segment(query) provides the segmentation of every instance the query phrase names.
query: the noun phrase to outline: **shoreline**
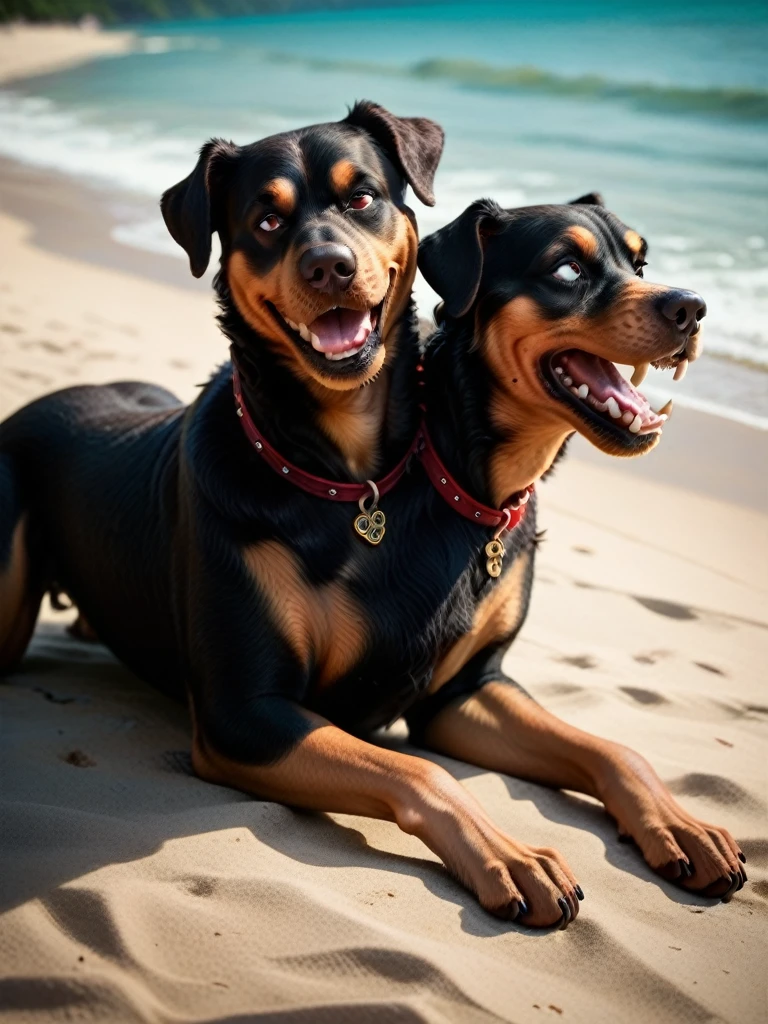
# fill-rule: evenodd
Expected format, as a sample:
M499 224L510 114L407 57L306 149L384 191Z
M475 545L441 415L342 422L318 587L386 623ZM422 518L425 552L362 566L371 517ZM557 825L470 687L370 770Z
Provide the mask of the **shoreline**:
M155 296L149 309L163 307L163 323L173 324L173 309L204 308L211 312L204 332L192 324L186 328L194 355L195 383L205 380L216 365L226 358L227 350L213 322L212 270L197 281L189 272L186 260L138 249L117 242L111 234L116 222L112 209L134 202L141 216L160 216L159 208L141 197L91 186L64 175L0 158L0 210L27 226L24 246L39 254L39 259L54 258L68 264L74 281L86 282L91 274L125 281L120 290L149 288ZM697 409L695 399L687 406L679 401L659 447L645 459L610 459L579 437L574 439L570 456L586 463L595 463L629 481L651 480L768 513L768 488L761 482L759 467L768 463L768 431L748 422L738 422L736 416L720 416L705 403ZM157 383L170 386L187 399L193 393L179 368L170 367L170 363L188 364L184 342L159 336L150 314L131 327L138 334L151 334L166 356L165 361L152 356L143 375ZM0 295L1 328L0 349L8 352L10 339L25 330L23 318L8 308ZM113 357L98 369L100 382L110 378L107 373L110 362L116 371L122 360ZM88 380L88 366L68 369L78 382ZM8 415L9 394L0 386L0 414ZM0 230L12 267L14 242L8 240L5 225ZM703 369L717 373L716 359L697 364L692 372ZM124 315L130 318L133 311L128 301ZM169 289L169 298L160 302L163 289ZM208 363L202 353L205 347L210 353ZM201 347L200 336L208 340Z
M124 30L106 31L97 26L86 25L82 27L76 25L56 24L33 25L15 22L0 26L0 85L5 86L30 77L59 71L85 63L99 57L118 56L130 50L136 37L133 32Z

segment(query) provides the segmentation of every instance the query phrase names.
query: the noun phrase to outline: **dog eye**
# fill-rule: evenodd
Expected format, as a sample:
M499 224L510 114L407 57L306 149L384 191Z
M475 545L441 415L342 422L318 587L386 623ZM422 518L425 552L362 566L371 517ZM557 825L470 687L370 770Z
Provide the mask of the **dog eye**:
M354 194L351 198L348 205L351 209L359 211L365 209L370 206L373 201L374 197L370 192L365 191L361 191Z
M564 282L572 282L578 279L582 275L582 270L578 263L571 261L560 265L553 273L553 276Z
M268 214L259 224L259 228L266 232L271 232L282 226L282 221L276 214Z

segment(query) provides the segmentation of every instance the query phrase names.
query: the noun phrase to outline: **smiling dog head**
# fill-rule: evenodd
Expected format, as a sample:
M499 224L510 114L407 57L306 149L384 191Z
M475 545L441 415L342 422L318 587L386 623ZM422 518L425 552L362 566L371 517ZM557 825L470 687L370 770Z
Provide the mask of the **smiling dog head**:
M614 363L635 366L633 381L639 385L649 365L674 368L677 380L700 351L700 322L707 308L697 293L643 281L647 243L605 208L599 195L591 194L569 204L503 210L485 199L472 204L460 217L422 242L418 263L425 278L444 300L444 314L452 318L474 317L474 337L503 396L496 404L508 419L532 419L577 430L605 453L636 456L658 444L665 415L653 412L646 397L620 375Z
M222 246L221 285L247 323L299 374L334 389L356 388L374 377L386 360L389 331L406 308L416 269L417 239L414 216L403 200L407 183L422 202L433 206L432 186L443 145L443 131L433 122L420 118L399 118L373 103L357 103L344 120L284 133L241 148L218 139L205 144L194 172L163 195L161 208L170 233L188 254L193 275L201 277L210 259L212 232L218 232Z

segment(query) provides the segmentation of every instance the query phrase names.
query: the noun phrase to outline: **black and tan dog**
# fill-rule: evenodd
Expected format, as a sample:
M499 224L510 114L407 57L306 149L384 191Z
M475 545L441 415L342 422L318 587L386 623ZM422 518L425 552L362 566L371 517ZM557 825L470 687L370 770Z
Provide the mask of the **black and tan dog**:
M196 171L164 198L166 220L199 274L207 263L212 229L222 237L223 257L218 286L239 375L236 416L227 366L188 410L158 389L137 385L73 389L33 403L0 427L0 664L16 661L28 641L42 593L55 582L69 592L101 638L138 673L170 693L189 694L193 723L193 762L200 777L299 806L388 818L423 840L491 912L534 925L566 923L577 914L581 890L558 852L526 845L501 832L448 772L423 759L372 745L362 736L406 711L414 740L473 763L597 795L654 867L688 887L726 896L741 880L737 846L728 834L682 812L641 757L559 723L503 677L499 660L525 617L533 570L535 517L530 485L550 466L567 435L577 428L615 453L651 447L657 420L637 395L618 382L606 359L676 365L695 353L698 296L642 284L635 276L643 243L600 209L574 206L505 213L482 203L424 244L424 274L446 298L447 321L427 353L426 370L427 434L420 432L416 337L409 302L416 238L401 196L405 179L427 201L443 137L430 122L401 120L366 104L341 123L281 136L242 151L216 144L206 148ZM575 399L584 380L608 415ZM633 418L625 427L613 422L611 396ZM415 439L419 442L408 474L400 475ZM359 487L362 507L343 499ZM382 492L378 521L371 505Z

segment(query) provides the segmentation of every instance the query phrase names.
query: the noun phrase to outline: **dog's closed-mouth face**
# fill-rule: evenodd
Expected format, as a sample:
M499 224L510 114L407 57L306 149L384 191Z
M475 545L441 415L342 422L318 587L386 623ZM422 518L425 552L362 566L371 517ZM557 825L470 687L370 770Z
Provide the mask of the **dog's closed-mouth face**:
M336 390L357 387L375 377L387 358L389 333L405 309L415 275L418 244L413 214L403 201L407 182L422 200L432 205L432 181L442 147L442 130L425 119L398 118L372 103L357 104L344 121L312 126L239 148L217 141L208 144L201 157L204 167L164 195L163 211L172 234L189 252L193 273L202 274L210 251L210 230L218 230L222 244L222 281L243 319L299 374ZM201 270L188 230L190 181L199 172L210 211L206 253Z
M676 381L700 352L700 322L707 309L697 293L643 281L648 244L604 207L598 197L591 195L568 205L531 207L505 211L485 201L474 204L452 225L421 243L420 265L427 279L445 299L447 315L462 316L474 312L476 339L502 393L495 403L497 418L507 425L530 420L575 429L608 454L639 455L657 444L667 415L664 409L656 412L638 388L650 365L673 369ZM446 278L447 245L454 251L460 246L471 253L467 278ZM615 364L634 366L633 383L623 377Z

